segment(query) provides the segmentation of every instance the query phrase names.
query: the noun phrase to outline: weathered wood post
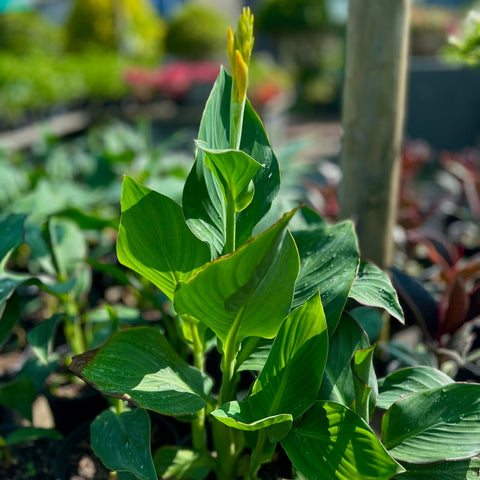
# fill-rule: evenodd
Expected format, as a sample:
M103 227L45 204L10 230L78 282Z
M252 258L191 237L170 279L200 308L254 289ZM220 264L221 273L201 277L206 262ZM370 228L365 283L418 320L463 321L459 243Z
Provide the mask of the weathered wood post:
M382 267L390 267L393 257L393 231L396 215L400 167L400 153L404 120L408 51L410 0L350 0L347 33L347 47L342 118L344 133L341 161L343 176L340 198L341 217L355 219L362 257Z

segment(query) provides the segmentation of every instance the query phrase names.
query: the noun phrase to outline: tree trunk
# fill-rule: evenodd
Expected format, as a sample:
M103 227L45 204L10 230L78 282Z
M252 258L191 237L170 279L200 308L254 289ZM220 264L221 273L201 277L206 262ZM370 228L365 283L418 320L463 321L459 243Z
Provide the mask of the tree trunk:
M401 143L403 134L408 46L410 0L350 0L347 33L347 54L342 118L344 130L342 161L343 179L340 198L342 218L353 218L356 223L361 256L383 267L390 266L393 259L393 231L395 224L399 183Z

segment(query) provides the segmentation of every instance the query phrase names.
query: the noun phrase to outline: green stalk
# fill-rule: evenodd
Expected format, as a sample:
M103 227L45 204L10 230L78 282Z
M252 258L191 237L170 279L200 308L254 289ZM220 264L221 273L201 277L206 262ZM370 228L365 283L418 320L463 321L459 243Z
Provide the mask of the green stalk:
M243 120L245 104L245 99L243 102L239 103L232 101L231 104L230 127L230 144L231 148L235 150L239 150L241 141Z
M70 294L63 294L59 296L65 307L67 319L64 328L64 330L67 341L71 348L74 354L80 354L86 351L86 344L82 324L82 320L79 309L77 304Z
M263 454L263 450L265 443L267 439L265 432L265 430L260 430L258 436L257 443L255 449L253 450L250 462L249 476L247 478L250 480L257 480L258 471L260 467L266 461L262 458Z
M224 249L224 254L228 254L234 252L236 247L235 237L236 235L236 214L234 201L230 191L228 191L226 195L226 239Z
M207 448L207 442L205 425L206 413L205 408L204 408L198 412L196 418L191 422L192 436L192 441L194 449L201 451L205 451ZM198 327L196 323L187 319L189 323L192 337L193 346L194 364L196 368L203 372L205 360L204 353L204 348L198 331Z

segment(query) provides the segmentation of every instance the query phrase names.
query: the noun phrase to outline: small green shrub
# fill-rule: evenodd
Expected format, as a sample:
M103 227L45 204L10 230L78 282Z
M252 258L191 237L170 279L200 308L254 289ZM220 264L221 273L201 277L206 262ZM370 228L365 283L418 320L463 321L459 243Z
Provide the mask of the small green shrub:
M170 23L166 37L165 43L166 51L183 58L199 60L211 58L223 54L225 48L224 43L224 33L228 26L228 19L213 8L203 4L193 3L188 3L181 7L176 16Z

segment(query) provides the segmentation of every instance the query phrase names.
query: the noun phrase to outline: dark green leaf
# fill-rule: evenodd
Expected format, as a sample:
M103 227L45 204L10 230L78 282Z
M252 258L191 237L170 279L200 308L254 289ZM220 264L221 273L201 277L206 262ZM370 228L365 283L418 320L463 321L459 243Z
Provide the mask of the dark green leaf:
M364 305L383 308L391 315L403 324L404 320L403 312L398 300L397 294L393 287L389 278L381 269L374 265L362 260L356 277L349 296Z
M376 342L380 335L383 325L382 313L379 309L368 307L359 307L349 311L349 313L360 325L364 329L368 336L371 342Z
M10 381L3 383L0 387L0 404L15 409L26 419L32 421L32 405L36 397L36 391L32 380L23 374Z
M470 384L454 383L439 388L421 391L404 397L393 404L384 415L382 425L382 439L385 446L396 459L412 463L428 463L449 460L465 459L480 454L480 384Z
M301 305L319 289L330 335L334 332L346 303L352 285L354 281L359 262L358 247L352 222L344 222L331 226L294 232L293 235L299 251L301 264L299 276L296 285L293 307Z
M63 315L57 314L45 320L28 332L27 331L26 338L27 342L32 346L35 353L44 364L48 365L48 357L52 349L54 334L58 323L61 319Z
M480 458L473 458L466 460L454 461L431 464L403 464L407 471L396 476L395 480L478 480L480 469Z
M186 280L200 267L210 260L209 247L194 236L185 223L181 208L178 204L168 198L142 186L129 177L125 177L122 193L122 213L117 246L117 252L119 261L151 281L171 299L177 283L181 280Z
M27 442L34 441L40 439L49 439L60 440L64 437L56 430L52 429L39 428L33 427L23 427L15 430L5 435L5 442L7 446L18 445Z
M91 424L91 442L93 450L103 463L110 469L116 471L126 471L132 473L142 480L158 480L150 451L150 419L145 410L138 408L133 410L124 412L118 415L111 410L104 410Z
M451 378L439 370L431 367L422 366L410 367L398 370L390 374L385 378L378 380L379 395L377 406L383 409L387 409L396 401L406 395L416 392L432 389L450 384L455 382Z
M0 219L0 230L1 234L0 241L0 264L9 252L23 243L24 231L24 225L27 215L23 214L16 214L14 213Z
M349 407L351 407L355 399L355 391L354 387L355 383L351 366L351 362L355 351L364 349L370 347L368 339L364 331L352 317L346 313L344 313L336 330L330 340L328 357L323 380L320 391L319 398L321 399L335 401Z
M298 255L292 238L287 230L287 225L295 210L286 215L275 225L229 255L221 257L208 264L188 281L179 283L175 294L174 305L177 313L190 315L204 323L224 342L230 334L234 335L237 346L245 338L251 336L274 338L290 308L294 285L298 272Z
M368 425L356 414L344 406L337 403L318 401L313 406L292 429L285 439L281 443L291 461L298 470L310 480L350 480L354 479L371 480L389 480L394 475L402 471L402 467L391 458Z
M206 405L206 397L204 390L204 377L201 372L182 360L159 331L150 327L135 327L114 334L100 349L90 351L74 357L70 369L105 394L122 398L140 406L167 415L186 415L195 413Z

